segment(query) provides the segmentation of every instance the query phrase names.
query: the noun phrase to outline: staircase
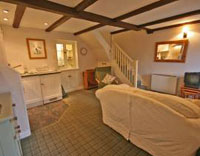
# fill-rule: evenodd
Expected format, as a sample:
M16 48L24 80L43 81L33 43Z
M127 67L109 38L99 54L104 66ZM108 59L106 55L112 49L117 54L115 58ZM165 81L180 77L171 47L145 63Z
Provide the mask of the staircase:
M134 60L127 55L116 43L112 43L112 67L114 68L114 72L118 75L122 75L119 77L121 78L123 82L128 83L130 85L132 85L137 88L137 84L138 66L138 60Z
M128 56L126 52L122 49L121 49L119 45L113 41L112 42L111 36L109 32L103 32L95 31L94 33L97 39L102 46L103 46L106 53L109 59L112 66L112 68L113 74L114 74L124 83L128 84L137 88L138 66L138 60L135 60Z

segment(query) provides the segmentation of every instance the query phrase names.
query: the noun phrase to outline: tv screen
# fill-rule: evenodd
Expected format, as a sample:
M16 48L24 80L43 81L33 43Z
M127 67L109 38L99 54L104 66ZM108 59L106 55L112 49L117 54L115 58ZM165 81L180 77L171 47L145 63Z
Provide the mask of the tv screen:
M185 86L188 87L195 88L199 89L200 87L200 72L196 73L185 73L184 82L185 82Z

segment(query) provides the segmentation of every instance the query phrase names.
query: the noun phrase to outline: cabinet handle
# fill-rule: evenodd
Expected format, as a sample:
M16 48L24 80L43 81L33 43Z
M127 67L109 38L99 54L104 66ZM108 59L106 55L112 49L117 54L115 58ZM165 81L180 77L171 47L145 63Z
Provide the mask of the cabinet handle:
M16 129L20 129L20 125L19 125L14 128Z
M42 86L45 84L41 83Z
M12 107L16 107L16 104L12 104Z
M71 78L73 76L69 75L68 74L68 78Z
M17 117L12 117L14 118L10 119L10 122L18 120L17 119Z
M17 134L21 133L21 130L17 130L16 132Z

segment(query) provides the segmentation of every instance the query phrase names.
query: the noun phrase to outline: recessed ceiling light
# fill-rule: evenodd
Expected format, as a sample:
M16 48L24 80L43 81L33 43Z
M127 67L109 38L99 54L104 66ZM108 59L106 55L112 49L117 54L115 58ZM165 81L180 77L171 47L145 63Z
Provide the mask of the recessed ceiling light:
M9 13L9 10L3 9L3 13L7 13L5 14Z
M46 26L50 25L46 22L43 24Z
M8 18L3 18L4 21L8 21Z

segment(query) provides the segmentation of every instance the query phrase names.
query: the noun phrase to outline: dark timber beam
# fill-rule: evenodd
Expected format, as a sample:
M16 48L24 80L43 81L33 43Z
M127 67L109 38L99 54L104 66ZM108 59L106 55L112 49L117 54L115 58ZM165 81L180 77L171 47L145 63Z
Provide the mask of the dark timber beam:
M193 11L177 15L169 17L154 21L139 25L139 27L144 27L157 24L163 23L171 21L180 19L191 16L198 15L200 14L200 10L197 10Z
M72 17L70 16L64 16L62 17L56 21L45 30L47 32L49 32L53 30L67 21ZM83 1L76 6L75 9L77 11L83 11L83 10L91 5L97 1L98 0L85 0Z
M15 12L15 14L13 24L14 29L15 28L19 28L22 18L26 9L26 7L21 5L17 5Z
M146 23L139 25L138 26L138 27L143 28L147 26L156 25L154 24L159 24L171 21L180 19L185 18L191 16L198 15L200 14L200 10L197 10L193 11L177 15L161 19ZM127 29L123 29L119 31L114 31L110 33L112 34L116 34L128 31Z
M98 24L94 26L93 26L78 32L74 33L74 35L79 35L89 31L91 31L95 29L97 29L104 26L103 24Z
M200 22L200 20L194 20L196 21L182 23L181 24L177 24L163 27L152 29L153 32L156 32L157 31L169 29L182 26L192 24L199 24Z
M132 17L143 13L149 11L160 7L176 1L179 1L177 0L161 0L156 2L155 2L140 8L132 11L130 12L115 18L112 20L118 21L126 19L130 17ZM95 25L95 26L88 28L85 29L75 33L75 35L77 34L79 35L83 33L85 33L91 31L100 27L100 25ZM125 30L128 31L128 29Z
M120 33L130 31L127 29L123 29L115 31L114 31L109 34L115 35L113 34L119 34Z
M67 6L56 3L49 1L43 0L39 1L33 0L0 0L0 1L21 5L32 8L50 12L63 15L66 16L70 16L74 18L83 19L94 22L100 23L104 25L108 25L112 26L119 27L123 28L137 31L141 29L139 28L135 25L120 21L113 21L113 19L103 16L88 12L84 11L77 12L75 9Z
M126 31L130 31L127 29L120 29L122 30L117 30L110 33L110 34L114 35L115 34L121 33Z
M155 2L140 8L125 14L120 16L114 19L117 20L122 20L138 15L151 10L164 6L170 3L178 1L179 0L162 0Z

